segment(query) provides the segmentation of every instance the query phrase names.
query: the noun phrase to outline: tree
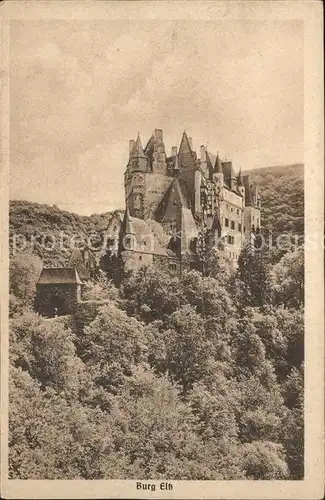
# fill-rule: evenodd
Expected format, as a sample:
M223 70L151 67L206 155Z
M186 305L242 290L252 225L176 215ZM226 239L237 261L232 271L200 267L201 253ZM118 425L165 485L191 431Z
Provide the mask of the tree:
M193 415L191 405L181 400L178 388L165 377L157 377L149 370L139 366L136 371L119 393L116 399L117 405L111 414L111 424L114 444L126 458L128 463L122 477L148 479L152 478L195 479L224 479L216 466L212 447L208 450L203 440L196 432L196 424L197 418ZM113 477L111 472L108 468L106 477Z
M178 277L171 277L169 274L162 272L157 273L153 268L142 268L136 273L132 273L123 280L121 288L121 294L126 302L125 308L129 314L134 314L138 317L146 321L151 321L165 317L178 309L182 303L180 283Z
M196 312L204 316L210 316L218 319L218 324L223 327L224 327L230 317L234 316L235 310L232 300L227 290L219 284L218 280L211 277L204 277L195 271L190 271L183 274L180 285L182 291L181 298L181 302L184 306L188 304L195 308Z
M61 320L54 319L50 320L45 319L32 312L28 312L23 315L12 319L10 323L10 353L13 366L28 371L31 377L37 381L42 389L50 387L58 391L65 391L69 394L74 394L78 393L80 386L80 380L83 376L84 367L80 359L76 356L72 333Z
M300 247L294 251L286 253L277 264L273 266L271 274L271 289L274 303L278 305L282 305L287 308L295 308L299 309L304 303L304 251L302 247Z
M11 314L21 311L24 308L32 307L35 296L36 290L36 284L43 266L41 259L34 255L26 253L20 253L10 259L9 274L9 291L12 296L11 303Z
M83 301L102 301L106 300L115 302L115 303L119 301L119 292L112 281L108 280L103 272L99 272L96 281L89 281L85 283L82 296Z
M200 381L210 373L210 369L215 367L213 361L218 359L219 354L216 346L205 327L205 322L201 315L197 314L193 308L187 305L170 315L164 335L164 339L166 348L166 363L167 369L171 377L182 385L184 392L190 390L193 384Z
M110 461L110 452L112 451L110 422L101 410L81 406L77 400L68 401L63 393L58 393L50 388L42 391L36 381L32 379L28 373L20 368L12 368L10 379L10 408L9 441L10 450L9 461L9 473L11 479L103 479L106 470L117 477L120 472L119 456L114 454ZM101 461L105 453L105 466Z
M238 291L237 296L238 294L237 300L240 307L241 308L248 306L256 306L260 307L268 303L270 298L269 285L269 268L263 250L253 250L248 246L246 246L241 253L238 260L238 268L236 276L235 286Z
M246 478L254 480L273 480L288 479L288 468L285 459L285 454L282 445L277 443L256 441L251 443L246 443L242 446L243 462L243 467L246 472Z

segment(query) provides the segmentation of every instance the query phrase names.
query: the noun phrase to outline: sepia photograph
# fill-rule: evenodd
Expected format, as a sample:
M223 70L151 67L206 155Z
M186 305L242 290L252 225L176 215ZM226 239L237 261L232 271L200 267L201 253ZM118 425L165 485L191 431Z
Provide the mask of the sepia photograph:
M323 185L323 173L315 167L306 174L304 21L299 19L245 17L171 18L155 16L121 17L109 18L15 18L8 21L8 111L9 115L8 234L8 480L85 480L129 480L131 498L177 498L177 482L241 481L243 485L261 481L303 482L306 477L306 357L306 255L312 254L322 236L306 230L306 198L310 181ZM157 2L169 10L176 2Z

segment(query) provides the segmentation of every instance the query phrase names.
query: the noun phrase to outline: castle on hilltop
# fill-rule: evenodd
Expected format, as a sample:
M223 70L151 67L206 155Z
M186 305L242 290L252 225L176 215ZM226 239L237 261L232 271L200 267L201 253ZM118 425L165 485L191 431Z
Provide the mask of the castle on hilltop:
M199 158L193 148L191 140L184 131L179 148L175 146L171 148L171 155L167 157L162 129L156 129L143 149L139 133L136 140L129 140L129 158L124 176L126 210L123 217L119 211L113 216L108 226L106 235L113 255L122 257L126 269L133 269L152 264L163 266L172 271L177 271L180 267L199 268L206 255L217 246L223 249L226 257L235 264L243 246L254 239L254 235L259 232L261 221L261 199L258 187L250 182L249 176L235 171L231 161L222 160L219 156L211 153L206 146L201 145Z
M144 266L152 266L180 274L184 268L204 270L204 263L209 253L215 248L221 249L226 257L235 265L242 248L253 241L260 228L260 216L261 200L258 187L253 185L247 175L235 171L231 161L224 161L210 152L202 144L199 158L193 149L191 140L184 131L179 148L172 146L171 155L167 157L163 138L163 131L157 128L143 149L139 134L136 141L130 140L129 157L124 176L126 211L115 211L110 218L106 230L101 234L104 244L97 252L87 247L73 249L67 268L44 268L37 284L36 310L48 316L70 314L82 300L82 288L87 280L95 279L101 262L105 261L106 269L114 270L114 261L120 271L136 270Z

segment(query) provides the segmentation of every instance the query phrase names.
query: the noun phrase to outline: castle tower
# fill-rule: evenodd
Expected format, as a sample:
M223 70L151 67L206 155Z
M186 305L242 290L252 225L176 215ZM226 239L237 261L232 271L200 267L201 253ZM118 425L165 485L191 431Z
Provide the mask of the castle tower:
M136 141L130 140L129 147L129 159L124 178L126 206L134 216L142 218L143 216L144 192L144 179L148 169L148 159L144 152L139 133Z
M226 161L222 163L222 165L224 176L224 181L225 183L231 191L235 191L236 189L237 184L237 180L234 168L231 161Z
M133 172L147 172L148 166L148 160L143 150L141 142L140 135L138 134L136 142L130 140L130 150L129 163L128 168Z
M179 149L178 156L179 177L185 184L189 194L191 209L193 213L198 213L200 210L200 179L201 175L198 168L196 154L192 149L191 142L187 135L186 131L184 130Z
M237 177L237 184L238 190L242 197L245 198L245 190L241 169L240 170Z
M218 152L216 159L213 171L212 178L214 182L216 185L217 191L219 191L220 195L224 184L224 176L221 162L219 157L219 153Z
M157 128L154 133L153 150L152 172L166 174L167 170L166 158L165 147L163 140L163 130Z
M245 198L244 221L244 230L246 241L252 241L252 235L259 231L261 223L261 209L260 197L259 192L257 187L252 184L250 179L248 175L242 177L245 190Z
M163 131L157 128L150 138L144 150L143 148L139 134L136 141L130 141L129 152L129 160L125 174L125 193L126 205L129 211L131 217L143 219L153 218L159 204L170 184L172 180L168 175L165 148L163 140Z

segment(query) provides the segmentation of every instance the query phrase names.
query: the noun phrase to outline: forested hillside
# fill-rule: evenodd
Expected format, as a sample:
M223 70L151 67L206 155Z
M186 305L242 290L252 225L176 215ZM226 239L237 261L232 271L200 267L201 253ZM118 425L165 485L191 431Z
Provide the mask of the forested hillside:
M89 216L83 216L65 211L60 210L58 207L18 200L10 201L9 222L10 236L16 235L16 246L20 249L27 243L27 249L32 247L32 251L42 259L46 265L53 266L65 265L71 252L72 236L76 239L91 238L91 241L94 245L97 237L98 239L102 230L106 228L110 217L110 213L102 214L96 214ZM67 240L64 235L69 237Z
M220 255L210 255L206 278L194 271L184 272L181 278L168 276L148 268L124 277L118 290L104 276L96 283L89 283L84 297L92 302L81 304L73 316L45 319L31 311L39 259L31 255L27 264L25 255L18 255L11 261L10 378L10 477L17 479L133 479L301 479L303 475L303 283L304 271L302 250L286 254L275 266L260 256L243 251L237 272L232 271ZM102 305L92 301L104 299L106 303Z
M301 163L296 165L279 166L257 169L245 172L250 175L253 181L257 183L260 187L262 198L262 213L261 217L263 229L267 231L271 231L275 236L285 233L291 233L295 235L302 235L304 231L304 167Z
M149 267L124 275L114 286L108 270L85 288L82 301L73 315L47 319L34 313L35 285L43 264L59 265L66 262L69 254L61 250L50 251L29 247L11 254L10 265L10 479L139 479L239 480L302 479L304 474L304 258L302 246L271 259L269 247L253 253L248 247L242 251L235 271L219 251L209 253L205 266L205 276L195 271L183 271L181 276L165 274ZM261 186L265 213L264 224L279 231L302 231L303 211L302 170L299 166L260 170L253 173ZM11 202L10 233L27 235L90 232L101 233L110 215L82 217L51 207L23 202Z
M82 216L64 211L54 206L42 205L25 201L10 201L10 234L23 235L30 240L31 236L40 236L37 241L45 243L40 245L36 243L33 247L34 252L42 258L47 265L64 265L67 261L69 252L63 250L59 245L60 233L72 236L86 237L90 236L94 243L101 232L107 226L111 213ZM304 190L303 165L294 165L258 169L247 172L251 175L253 181L259 184L262 195L262 226L266 232L271 231L275 237L280 234L287 233L302 235L304 230ZM53 236L57 245L54 250L47 251L46 247L50 248ZM21 243L18 238L17 245Z

